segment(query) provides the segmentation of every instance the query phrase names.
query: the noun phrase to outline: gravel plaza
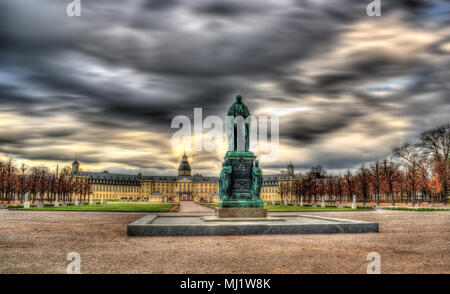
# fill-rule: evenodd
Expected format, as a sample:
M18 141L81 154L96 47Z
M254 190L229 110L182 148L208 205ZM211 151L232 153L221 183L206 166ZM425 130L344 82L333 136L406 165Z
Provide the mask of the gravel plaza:
M127 225L143 217L149 213L105 212L21 211L1 209L0 217L0 273L66 273L68 252L79 252L81 259L81 273L306 273L365 273L368 263L367 256L371 251L381 254L381 273L450 273L450 220L448 211L421 212L384 210L345 212L310 212L314 216L340 218L379 223L379 233L345 234L255 235L237 236L203 236L131 237L126 235ZM165 215L202 215L213 214L213 210L191 203L185 203L177 213L165 213Z

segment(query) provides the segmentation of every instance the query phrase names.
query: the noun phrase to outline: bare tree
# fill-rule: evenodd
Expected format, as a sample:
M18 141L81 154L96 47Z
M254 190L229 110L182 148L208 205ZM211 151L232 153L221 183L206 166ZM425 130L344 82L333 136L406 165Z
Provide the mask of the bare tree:
M351 199L354 194L354 180L352 175L350 171L351 170L347 170L346 174L344 176L345 181L345 185L347 192L348 197L347 200Z
M419 163L422 156L418 149L413 146L407 142L400 147L394 149L393 153L395 157L400 159L401 163L404 168L404 173L408 191L411 196L412 204L414 206L416 202L416 196L419 172Z
M417 146L421 148L429 155L434 159L434 170L437 174L443 188L440 196L447 196L449 192L449 169L450 163L449 159L450 149L450 123L445 124L445 125L432 129L421 134L421 142Z
M313 187L313 180L311 172L308 172L303 178L302 180L304 188L305 194L305 199L307 195L307 200L306 200L308 203L311 202L311 198L313 191L312 193Z
M6 195L5 191L6 183L6 177L5 162L1 160L0 161L0 199L4 202L6 202Z
M370 186L370 174L367 168L366 168L363 164L359 170L358 177L360 186L360 190L363 197L363 206L365 206L368 198Z
M430 193L429 185L431 180L430 174L431 162L428 157L422 157L422 158L419 165L419 169L418 174L419 172L418 190L420 190L421 194L422 201L425 201Z
M49 180L48 181L48 193L49 197L48 197L50 202L53 202L55 198L55 196L57 192L57 184L58 180L57 176L56 171L51 171L48 176Z
M326 178L326 192L328 195L329 196L329 200L332 201L332 197L334 196L335 192L335 178L332 174L328 174L330 175Z
M19 197L21 202L24 202L25 195L28 191L29 183L29 177L27 173L28 169L28 168L23 162L19 170L20 172L18 176L17 186Z
M40 203L44 203L44 196L46 191L48 191L48 176L49 172L47 167L40 167L39 170L39 189L38 187L40 198Z
M342 198L344 190L344 181L342 176L340 175L338 176L337 176L335 181L336 185L336 192L339 197L339 203L342 204Z
M30 170L31 172L29 180L29 189L32 196L31 202L34 203L35 203L36 199L37 191L38 193L38 188L40 180L40 168L36 167L32 167Z
M7 201L7 203L10 203L13 199L13 193L15 188L16 180L15 178L17 169L14 164L14 162L11 158L6 161L4 166L5 172L5 183L6 181L5 189L5 193Z
M292 194L295 198L295 203L298 204L301 196L302 189L301 185L302 187L301 179L298 178L292 181Z
M311 173L312 181L312 192L314 199L314 203L317 203L317 195L323 195L324 191L325 191L324 182L324 177L325 179L327 173L325 169L321 168L323 167L319 165L316 166L311 168L310 173Z
M389 160L389 161L385 159L385 160L382 161L382 168L383 178L385 182L385 186L387 190L386 192L391 196L391 201L392 205L396 205L395 204L394 185L397 183L399 177L398 168L396 164L393 161Z
M379 161L377 161L373 163L373 164L370 168L370 177L372 185L375 195L375 199L378 206L380 205L380 194L382 186L382 178L380 165Z

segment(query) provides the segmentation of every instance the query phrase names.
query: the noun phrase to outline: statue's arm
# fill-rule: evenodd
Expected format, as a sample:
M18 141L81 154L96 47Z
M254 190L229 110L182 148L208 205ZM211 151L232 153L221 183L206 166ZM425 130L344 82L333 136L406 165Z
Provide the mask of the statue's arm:
M248 117L250 114L248 107L245 105L244 106L245 117Z
M234 106L232 106L228 109L227 116L234 116Z

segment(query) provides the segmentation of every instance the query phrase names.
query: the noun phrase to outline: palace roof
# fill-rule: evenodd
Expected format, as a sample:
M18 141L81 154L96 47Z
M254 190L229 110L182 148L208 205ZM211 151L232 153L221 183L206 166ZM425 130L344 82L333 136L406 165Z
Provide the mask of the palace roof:
M154 181L177 181L182 179L186 179L195 182L214 182L218 180L218 177L207 177L199 175L189 176L147 176L137 175L123 174L104 172L95 172L79 171L74 174L77 176L86 176L93 180L111 180L128 181L132 181L137 182L143 180L143 181L147 180Z

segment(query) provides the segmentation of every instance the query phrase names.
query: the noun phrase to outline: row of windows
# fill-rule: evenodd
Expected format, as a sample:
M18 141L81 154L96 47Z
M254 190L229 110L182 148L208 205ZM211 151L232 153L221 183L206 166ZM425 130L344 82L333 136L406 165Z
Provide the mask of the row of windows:
M158 193L159 192L185 192L183 191L189 192L191 191L196 192L211 193L218 192L218 185L210 185L194 186L193 188L191 184L184 186L178 187L174 185L168 186L161 184L156 186L154 190ZM93 191L123 192L141 192L139 191L150 193L150 187L148 186L143 187L135 186L126 186L98 185L93 185ZM278 187L276 186L264 187L263 185L262 190L263 193L278 193Z
M95 196L98 198L104 197L102 198L106 200L111 199L118 199L119 197L120 196L109 194L100 194ZM132 199L133 197L134 196L128 195L124 195L126 196L121 195L121 197L124 197Z
M276 201L280 199L279 195L261 195L262 200L265 201Z
M274 186L268 187L264 187L263 185L262 190L262 192L278 192L278 187L272 187Z
M99 186L93 185L93 191L97 191L120 192L141 192L139 191L150 193L150 186L142 187L143 188L132 186L117 186L105 185ZM209 186L210 187L194 187L194 190L190 187L183 187L167 186L161 187L157 186L154 190L157 192L177 192L177 191L181 192L185 191L188 192L192 191L197 192L208 192L212 193L214 192L218 192L218 186L213 187ZM262 193L278 193L278 187L270 186L272 187L262 187Z
M186 187L199 186L204 187L217 186L217 184L203 184L185 183L174 184L170 183L155 183L155 186L159 187L160 186L171 186Z
M139 192L139 187L131 186L116 186L106 185L98 186L94 185L93 187L93 191L97 191L116 192Z
M207 192L211 193L218 192L218 188L204 188L198 189L200 188L194 189L175 189L172 187L171 189L167 188L156 188L155 191L156 193L163 192L192 192L207 193ZM147 187L147 192L149 192L149 190Z
M278 182L276 181L263 181L263 186L268 185L278 185Z
M133 181L119 180L101 179L93 179L91 180L93 184L100 184L117 185L139 185L139 182Z
M142 190L137 187L116 186L112 186L106 185L108 186L93 186L93 191L96 192L138 192L142 191L144 194L145 192L149 193L151 192L148 186L147 186L145 190L143 186ZM217 193L219 188L215 187L204 188L188 189L175 189L173 186L171 187L158 188L154 189L155 194L156 193L183 192L188 192L209 193Z

